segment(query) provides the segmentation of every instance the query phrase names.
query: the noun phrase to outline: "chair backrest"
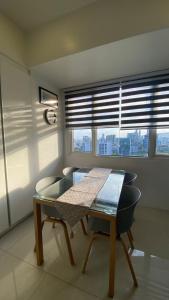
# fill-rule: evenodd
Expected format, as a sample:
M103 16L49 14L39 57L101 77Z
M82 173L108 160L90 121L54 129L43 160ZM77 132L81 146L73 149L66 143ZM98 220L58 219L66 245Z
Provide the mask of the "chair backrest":
M43 178L37 182L36 186L35 187L36 192L40 194L41 192L42 194L43 190L56 182L62 179L62 177L50 176L52 177L47 177ZM43 205L42 208L43 213L49 217L60 218L61 218L60 214L57 211L55 207L51 207L46 205Z
M121 234L128 231L132 225L134 220L134 210L140 198L141 194L140 190L137 187L133 186L123 186L123 187L120 198L117 213L117 228L116 226L117 235ZM110 222L99 218L93 217L91 217L88 224L90 229L95 232L100 232L108 234L110 233Z
M67 176L73 172L79 169L76 167L65 167L62 172L64 176Z
M121 234L128 231L132 225L134 220L134 210L141 196L141 192L140 191L137 187L129 185L130 186L123 186L118 207L117 216L117 234Z
M35 187L36 192L39 193L45 189L47 187L53 184L61 179L62 179L62 177L54 176L50 176L52 177L47 177L40 179L37 183Z
M135 173L126 172L125 175L124 180L124 184L127 185L132 185L133 183L137 178L137 174Z

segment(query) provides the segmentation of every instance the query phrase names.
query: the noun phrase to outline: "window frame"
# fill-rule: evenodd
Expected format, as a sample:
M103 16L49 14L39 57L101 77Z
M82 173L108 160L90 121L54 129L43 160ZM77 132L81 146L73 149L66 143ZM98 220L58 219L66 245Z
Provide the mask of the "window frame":
M71 152L74 153L90 154L93 153L94 148L93 139L93 129L91 128L87 128L85 129L90 129L91 131L91 140L92 138L91 145L91 151L85 151L87 152L83 151L80 151L74 150L74 139L73 141L74 136L73 131L76 130L80 130L80 128L75 128L70 130L71 132ZM81 128L82 130L86 128Z
M151 157L152 157L152 148L150 144L151 144L150 140L150 133L151 129L149 129L149 139L148 152L147 156L141 156L137 155L133 156L129 156L113 155L101 155L97 154L97 128L93 127L94 128L90 128L92 133L92 148L90 152L79 151L75 151L73 145L73 131L77 128L69 130L71 137L71 151L72 153L85 154L91 154L95 156L95 157L112 158L120 158L125 159L125 158L129 159L133 159L137 158L142 159L147 159ZM152 133L151 134L152 136Z
M148 155L146 156L131 156L111 155L101 155L97 154L97 128L93 127L92 129L91 127L92 137L92 148L90 152L76 151L74 150L73 145L73 130L75 129L68 130L68 133L70 137L71 145L71 152L74 153L79 154L92 155L96 157L104 158L119 159L146 159L169 159L169 154L156 154L156 149L157 133L157 129L153 128L148 129L149 131L149 136Z
M157 129L159 128L155 129L155 133L154 142L155 142L154 147L154 156L153 154L154 158L167 159L169 158L169 153L167 154L160 154L156 153L156 149L157 135Z

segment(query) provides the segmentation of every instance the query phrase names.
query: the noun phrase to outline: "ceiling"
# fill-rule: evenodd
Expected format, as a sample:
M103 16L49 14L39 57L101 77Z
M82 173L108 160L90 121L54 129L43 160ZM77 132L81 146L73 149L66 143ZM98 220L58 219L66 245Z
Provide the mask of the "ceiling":
M92 3L98 0L11 0L0 0L0 11L9 18L16 23L19 27L25 31L30 31L34 29L39 26L54 20L64 15L72 12Z
M129 76L154 71L161 70L169 68L169 29L165 29L136 36L101 46L75 54L71 55L43 64L36 66L31 69L33 74L42 78L53 84L55 86L59 88L64 88L112 79L116 79L120 77Z

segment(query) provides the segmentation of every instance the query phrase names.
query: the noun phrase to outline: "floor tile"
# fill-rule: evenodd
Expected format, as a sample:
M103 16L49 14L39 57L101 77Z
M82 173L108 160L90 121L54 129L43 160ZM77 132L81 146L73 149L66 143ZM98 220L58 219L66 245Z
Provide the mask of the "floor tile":
M78 300L97 300L99 299L86 293L78 289L55 278L50 275L45 274L47 275L45 277L42 281L38 287L38 288L30 299L31 300L45 300L49 299L66 300L66 299L73 300L77 299Z
M135 222L133 226L133 231L135 238L135 242L137 246L138 249L145 251L153 255L155 255L164 258L169 259L169 212L150 208L139 207L136 211L135 218Z
M11 300L15 299L24 300L28 300L31 295L37 288L44 275L44 273L37 269L25 263L24 262L9 255L4 252L0 252L0 300Z
M0 249L8 250L11 247L22 240L22 238L30 234L34 230L33 217L31 217L27 219L20 224L19 224L15 227L9 232L7 234L0 238Z
M23 299L23 300L54 299L57 295L57 299L107 299L109 263L109 240L101 238L95 241L90 256L86 274L81 274L82 266L89 241L89 236L84 236L79 224L74 228L75 236L71 241L76 263L75 267L70 266L63 230L58 224L54 230L50 224L45 224L43 232L45 262L43 266L37 268L36 261L36 257L33 251L34 243L34 236L33 217L29 219L0 239L0 300ZM120 243L116 242L116 255L117 259L116 268L115 293L114 299L123 300L169 300L169 212L154 209L138 207L135 217L135 222L132 229L134 236L135 250L132 255L132 260L133 264L139 284L137 289L133 288L132 278ZM124 239L128 244L128 239Z

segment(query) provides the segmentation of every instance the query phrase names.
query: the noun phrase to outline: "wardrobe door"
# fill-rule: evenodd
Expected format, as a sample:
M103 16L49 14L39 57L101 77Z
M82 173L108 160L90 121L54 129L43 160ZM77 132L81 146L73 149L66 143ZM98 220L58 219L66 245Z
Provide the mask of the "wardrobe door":
M6 156L6 161L7 179L9 203L10 215L12 225L14 224L26 216L31 212L33 207L32 202L33 186L31 182L32 174L31 175L32 165L32 135L33 131L32 120L32 104L30 90L30 77L27 70L12 63L4 61L6 62L2 62L1 70L2 86L2 106L3 112L4 132Z
M6 230L7 230L9 226L8 215L7 199L6 192L6 183L5 178L4 153L4 148L2 134L2 120L1 101L1 96L0 98L0 234Z

